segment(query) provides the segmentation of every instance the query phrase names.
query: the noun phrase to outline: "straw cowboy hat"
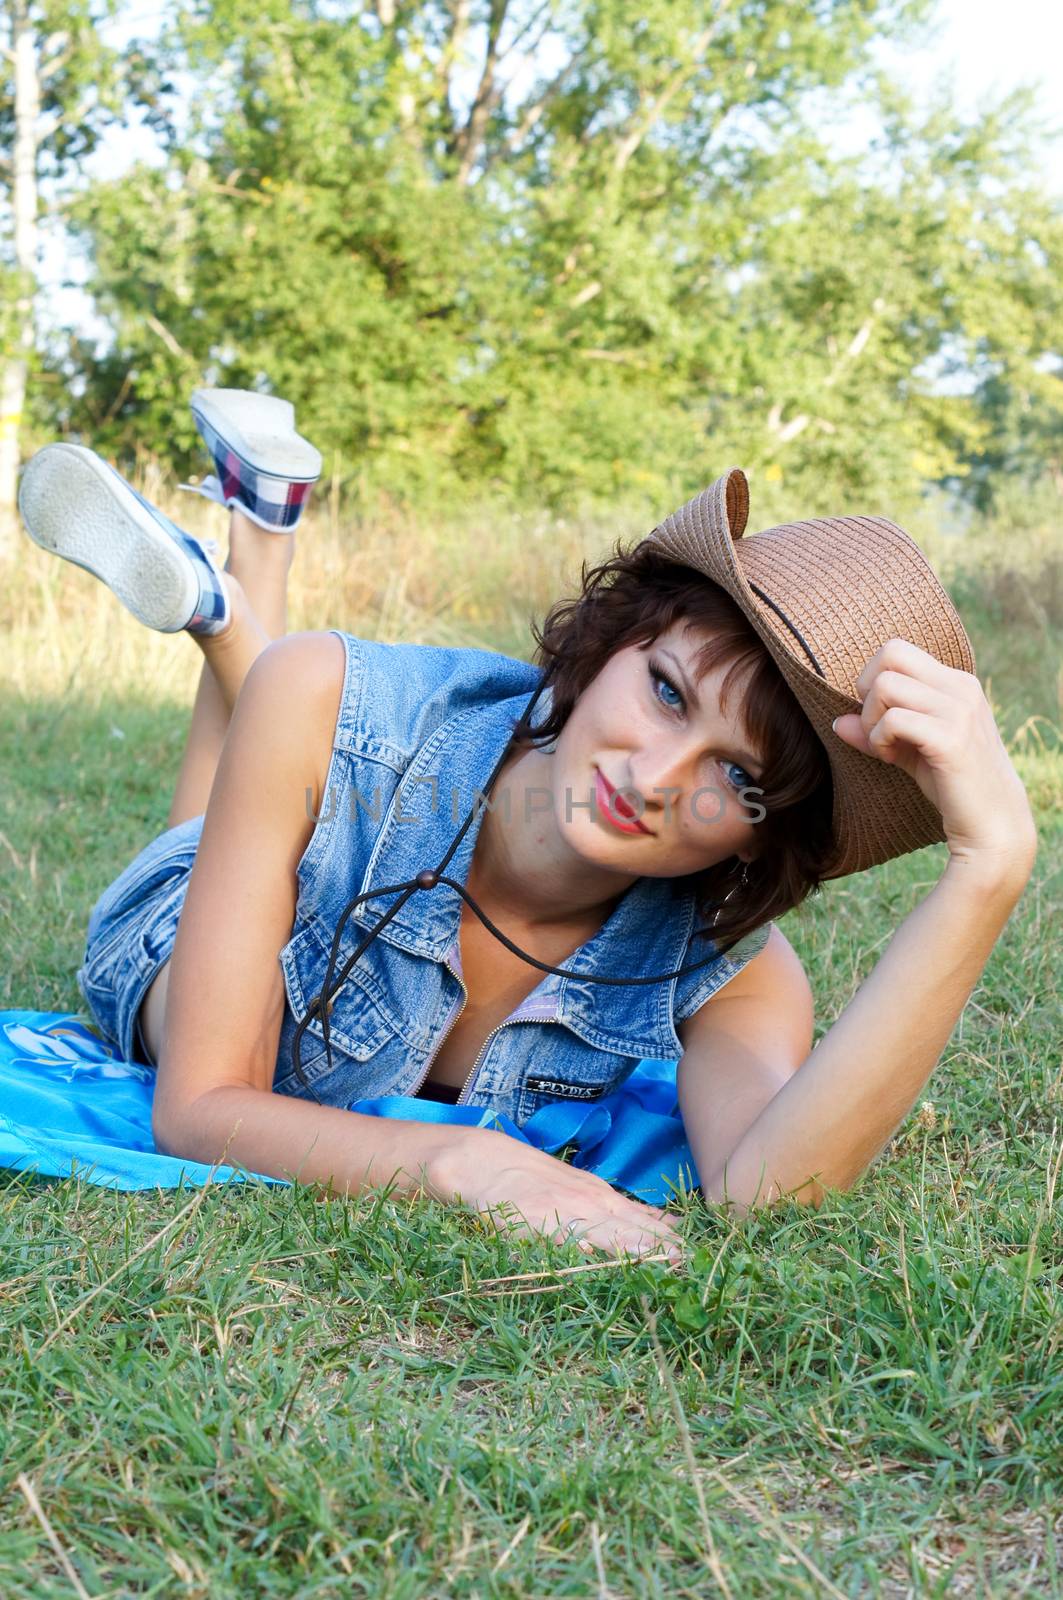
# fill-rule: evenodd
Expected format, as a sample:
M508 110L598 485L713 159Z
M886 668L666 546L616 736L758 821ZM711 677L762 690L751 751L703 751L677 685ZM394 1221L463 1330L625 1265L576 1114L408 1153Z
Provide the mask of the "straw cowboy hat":
M891 638L905 638L950 667L974 673L974 655L960 618L917 545L898 526L879 516L844 516L789 523L744 538L750 498L744 472L733 468L664 521L642 542L664 557L705 574L732 597L763 640L828 753L833 781L833 854L824 878L844 877L945 838L940 815L911 777L899 768L853 749L833 732L832 723L839 715L861 711L854 683L871 656Z

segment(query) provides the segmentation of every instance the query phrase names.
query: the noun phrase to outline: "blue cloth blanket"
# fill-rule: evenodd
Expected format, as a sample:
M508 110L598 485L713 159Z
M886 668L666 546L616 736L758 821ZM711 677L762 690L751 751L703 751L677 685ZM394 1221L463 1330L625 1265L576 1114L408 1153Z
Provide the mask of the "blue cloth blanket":
M241 1181L244 1172L227 1167L214 1168L158 1153L152 1140L150 1116L155 1073L140 1065L123 1061L74 1014L0 1009L0 1166L51 1176L78 1176L94 1184L125 1190L180 1187L182 1183ZM612 1094L590 1105L558 1101L540 1110L520 1129L508 1118L482 1110L399 1096L357 1101L350 1109L371 1115L494 1128L549 1152L574 1147L573 1162L651 1204L663 1204L679 1190L696 1187L698 1180L677 1107L675 1062L647 1060Z

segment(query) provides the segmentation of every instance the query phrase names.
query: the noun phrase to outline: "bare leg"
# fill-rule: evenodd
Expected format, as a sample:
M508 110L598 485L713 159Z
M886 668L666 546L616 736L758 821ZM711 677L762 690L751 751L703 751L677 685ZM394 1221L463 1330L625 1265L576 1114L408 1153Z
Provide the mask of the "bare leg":
M233 624L222 636L193 636L205 655L184 753L167 822L167 828L204 813L235 698L251 663L272 639L284 636L287 626L287 579L294 552L295 535L266 532L237 511L232 511L229 530L230 550L224 569L237 581L228 585L233 608Z
M230 519L230 551L225 567L232 612L232 625L218 636L191 636L203 652L204 659L187 742L166 826L174 826L205 811L233 706L250 665L272 639L285 635L287 623L287 578L294 552L294 535L268 533L235 510ZM157 1062L163 1034L169 971L168 960L159 970L142 1003L138 1016L141 1038L150 1061Z
M231 625L219 636L192 636L205 656L190 733L170 812L168 827L204 813L230 715L249 667L271 640L255 614L241 583L229 572L223 578L229 594L232 614ZM142 1001L138 1016L141 1043L150 1061L157 1063L162 1038L170 962L166 961L160 968Z

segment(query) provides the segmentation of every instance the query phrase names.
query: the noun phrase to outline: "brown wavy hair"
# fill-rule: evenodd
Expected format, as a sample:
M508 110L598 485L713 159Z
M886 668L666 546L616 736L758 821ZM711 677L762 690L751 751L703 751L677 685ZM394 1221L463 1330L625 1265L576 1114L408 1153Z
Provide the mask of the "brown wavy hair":
M763 783L751 793L767 812L756 828L756 859L744 869L737 856L676 881L676 890L693 889L698 909L720 951L727 950L746 934L804 901L819 886L832 849L833 782L825 749L757 633L728 594L704 575L665 559L645 545L627 551L618 543L612 557L590 568L583 563L580 594L555 603L540 626L532 624L536 645L535 658L552 690L549 713L533 727L519 721L515 731L517 741L533 744L550 743L559 735L578 699L616 651L636 643L645 648L678 622L710 635L694 658L697 676L727 664L720 694L725 712L733 688L742 688L742 721L763 758Z

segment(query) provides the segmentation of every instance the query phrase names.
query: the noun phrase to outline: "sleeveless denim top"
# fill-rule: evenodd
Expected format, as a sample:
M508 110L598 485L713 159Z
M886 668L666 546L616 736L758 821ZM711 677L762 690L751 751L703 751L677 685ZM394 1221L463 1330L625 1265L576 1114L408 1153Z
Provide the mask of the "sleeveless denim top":
M280 952L286 995L274 1089L293 1096L308 1097L291 1064L291 1044L296 1024L323 987L331 943L344 906L359 892L401 882L438 863L479 795L478 813L446 870L464 884L483 814L482 790L542 674L528 663L484 650L374 643L332 629L345 645L346 669L334 744L314 832L298 866L298 893L292 937ZM675 1025L690 1016L763 948L770 930L767 923L697 972L659 984L620 988L547 973L524 1001L487 1037L470 1069L459 1100L509 1115L519 1126L551 1100L591 1101L614 1091L643 1058L678 1060L683 1051ZM334 997L329 1015L332 1068L329 1072L320 1020L312 1020L300 1041L303 1071L320 1101L341 1107L370 1096L415 1094L430 1073L431 1059L464 1002L459 941L462 900L442 884L414 894L371 943ZM714 954L711 940L690 938L698 920L693 895L682 880L639 878L596 934L559 966L609 975L663 973ZM333 975L396 897L385 895L358 906L346 923Z

